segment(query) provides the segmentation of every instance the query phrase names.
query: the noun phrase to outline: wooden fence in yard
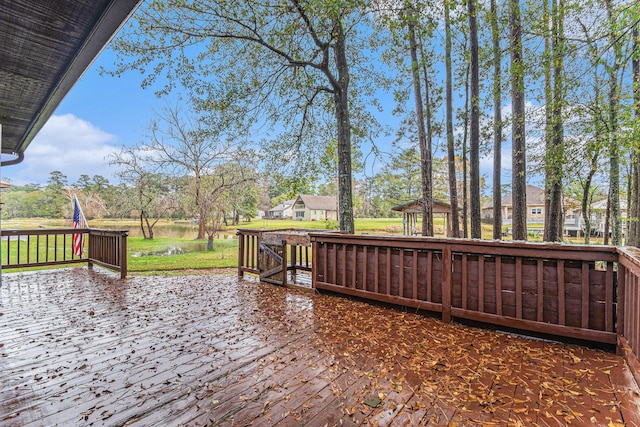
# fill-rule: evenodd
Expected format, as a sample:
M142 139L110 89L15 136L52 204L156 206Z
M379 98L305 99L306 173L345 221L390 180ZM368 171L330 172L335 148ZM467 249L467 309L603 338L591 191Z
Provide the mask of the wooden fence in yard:
M2 239L0 253L2 268L7 269L53 266L80 263L86 263L90 266L97 264L109 269L120 272L122 278L127 276L127 231L91 229L80 229L66 228L64 229L12 230L1 230ZM74 254L73 247L73 236L80 233L84 234L85 240L85 252L82 256Z

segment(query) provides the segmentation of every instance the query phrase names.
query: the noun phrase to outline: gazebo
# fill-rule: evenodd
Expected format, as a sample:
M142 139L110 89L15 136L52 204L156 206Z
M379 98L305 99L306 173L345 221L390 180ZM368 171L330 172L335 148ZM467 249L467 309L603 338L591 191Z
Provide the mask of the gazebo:
M417 227L418 216L422 213L422 199L417 199L391 208L394 211L401 212L403 216L403 235L414 235L419 234ZM451 227L451 208L450 204L434 199L433 202L433 213L442 215L444 219L444 226L443 230L448 237L452 236Z

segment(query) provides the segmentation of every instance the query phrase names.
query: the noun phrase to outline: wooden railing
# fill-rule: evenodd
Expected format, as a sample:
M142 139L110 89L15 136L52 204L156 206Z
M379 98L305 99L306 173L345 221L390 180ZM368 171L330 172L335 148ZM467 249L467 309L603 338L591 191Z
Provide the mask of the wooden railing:
M317 234L311 233L313 257L313 287L376 300L440 312L444 321L450 321L451 317L474 320L534 332L614 344L618 341L615 326L615 297L617 252L615 247L485 241L471 240Z
M637 382L640 383L640 365L639 361L640 357L640 250L636 248L619 248L618 295L619 300L617 318L618 322L617 327L619 335L618 349L625 357Z
M237 232L239 241L238 250L238 277L242 278L245 273L259 274L258 261L258 253L260 241L260 237L262 232L260 229L242 229Z
M121 278L125 278L127 274L127 243L128 231L101 230L99 229L89 229L88 254L89 267L94 263L109 269L120 272Z
M597 246L384 236L385 237L316 233L310 232L312 247L312 287L379 301L438 312L447 323L453 316L532 332L612 344L617 344L618 351L623 354L636 380L640 384L640 249ZM239 275L245 272L260 273L258 250L262 233L269 230L240 230Z
M1 230L1 261L3 269L27 268L80 263L86 263L90 266L97 264L116 271L120 272L122 278L126 277L127 271L127 231L117 231L109 230L64 228L60 229L17 230ZM80 233L84 234L85 240L85 252L82 256L73 254L73 236Z

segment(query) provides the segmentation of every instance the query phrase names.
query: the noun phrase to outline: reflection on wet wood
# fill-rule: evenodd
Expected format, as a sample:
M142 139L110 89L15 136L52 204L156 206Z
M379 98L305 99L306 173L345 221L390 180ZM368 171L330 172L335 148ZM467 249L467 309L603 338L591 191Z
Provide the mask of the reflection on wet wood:
M4 275L0 296L0 420L1 426L98 425L282 425L495 425L640 425L638 391L622 358L614 354L566 344L530 339L441 322L429 317L327 295L313 295L253 281L239 281L235 275L210 275L171 277L139 277L123 280L111 273L74 269Z

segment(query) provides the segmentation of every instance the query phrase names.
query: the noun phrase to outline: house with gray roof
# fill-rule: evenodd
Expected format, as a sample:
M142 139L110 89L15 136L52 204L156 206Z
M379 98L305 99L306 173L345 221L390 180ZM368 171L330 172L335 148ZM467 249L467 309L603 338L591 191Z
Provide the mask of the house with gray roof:
M333 196L327 196L305 195L300 194L293 205L293 218L297 220L317 221L318 220L337 220L337 198Z
M292 219L292 210L294 203L297 201L295 200L289 200L282 203L272 208L268 212L268 219Z

